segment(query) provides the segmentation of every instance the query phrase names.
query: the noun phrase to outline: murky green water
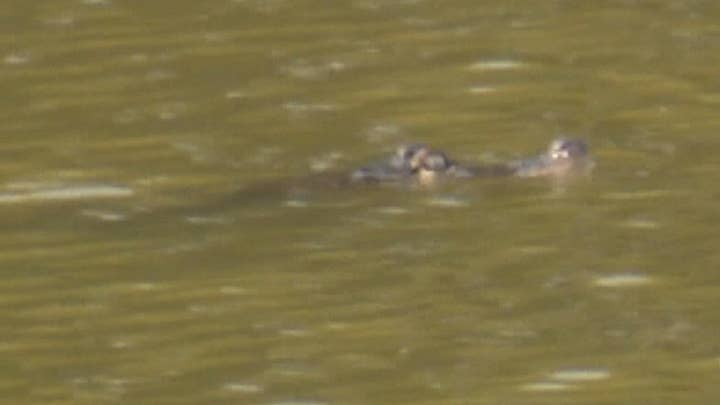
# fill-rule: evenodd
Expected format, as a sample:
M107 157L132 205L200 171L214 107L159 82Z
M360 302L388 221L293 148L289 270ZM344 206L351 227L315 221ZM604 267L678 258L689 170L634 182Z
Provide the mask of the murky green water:
M0 403L89 403L407 404L714 403L720 398L720 284L717 219L720 82L720 7L708 1L509 2L435 1L158 1L9 1L0 7L0 157L0 323ZM561 133L581 135L591 143L598 165L591 178L558 188L545 181L479 180L428 190L400 188L318 189L295 201L285 193L294 180L320 170L342 170L359 165L407 140L423 140L466 162L508 159L534 154Z

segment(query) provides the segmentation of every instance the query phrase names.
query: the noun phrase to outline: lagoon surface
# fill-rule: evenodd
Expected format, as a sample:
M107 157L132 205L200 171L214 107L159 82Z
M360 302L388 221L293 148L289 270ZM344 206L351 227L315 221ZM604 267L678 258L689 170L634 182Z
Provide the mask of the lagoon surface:
M335 404L520 404L715 403L720 397L720 263L717 207L720 141L720 5L705 1L496 1L364 0L329 2L276 0L156 1L71 0L26 2L15 0L0 6L0 135L0 322L5 326L0 341L0 402L74 404L122 403ZM298 199L291 185L319 172L352 170L408 141L426 141L464 162L497 162L536 154L563 133L588 140L597 164L591 176L564 185L538 179L477 179L429 189L402 187L314 188Z

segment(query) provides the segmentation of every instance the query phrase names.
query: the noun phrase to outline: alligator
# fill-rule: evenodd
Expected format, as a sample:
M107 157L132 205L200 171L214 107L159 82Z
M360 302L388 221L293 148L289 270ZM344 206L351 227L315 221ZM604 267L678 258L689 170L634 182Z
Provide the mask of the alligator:
M552 141L546 152L530 158L497 164L479 165L464 165L450 158L442 151L423 144L413 144L401 145L392 156L381 162L354 170L349 176L348 183L413 183L421 185L430 185L442 179L466 179L482 177L539 177L562 178L587 172L592 166L587 143L581 139L560 138Z
M301 204L307 196L320 192L328 192L339 190L386 186L395 187L430 188L444 182L481 178L520 178L543 177L561 180L576 174L587 172L592 166L587 144L581 139L560 138L553 141L545 152L532 157L503 163L471 165L462 163L450 158L443 151L421 143L412 143L401 145L391 154L383 159L350 171L329 171L312 174L306 176L252 184L242 188L231 198L235 201L264 201L278 197L290 202Z

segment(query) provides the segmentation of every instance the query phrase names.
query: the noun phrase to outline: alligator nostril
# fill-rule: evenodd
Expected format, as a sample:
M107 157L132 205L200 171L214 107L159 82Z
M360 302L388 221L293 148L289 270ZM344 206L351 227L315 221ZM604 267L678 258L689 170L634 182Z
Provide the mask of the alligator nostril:
M567 158L585 157L588 153L588 146L583 140L577 139L560 138L553 141L548 148L548 154L552 159Z

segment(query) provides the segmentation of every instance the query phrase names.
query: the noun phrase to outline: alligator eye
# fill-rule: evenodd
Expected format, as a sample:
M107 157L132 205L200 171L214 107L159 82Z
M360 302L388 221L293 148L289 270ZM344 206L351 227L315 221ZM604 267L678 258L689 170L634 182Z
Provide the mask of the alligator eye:
M420 144L407 144L399 147L396 152L396 156L398 156L404 161L409 161L421 152L427 149L426 145Z
M408 157L406 161L409 168L414 171L420 168L425 165L425 162L429 153L428 149L424 147L421 147L413 151L414 153Z
M422 147L418 146L414 146L410 148L408 148L405 152L404 157L407 161L408 160L412 159L416 154L423 149Z
M434 152L425 157L426 158L422 161L422 165L424 169L434 171L444 171L448 169L451 164L449 160L443 153L439 152Z

